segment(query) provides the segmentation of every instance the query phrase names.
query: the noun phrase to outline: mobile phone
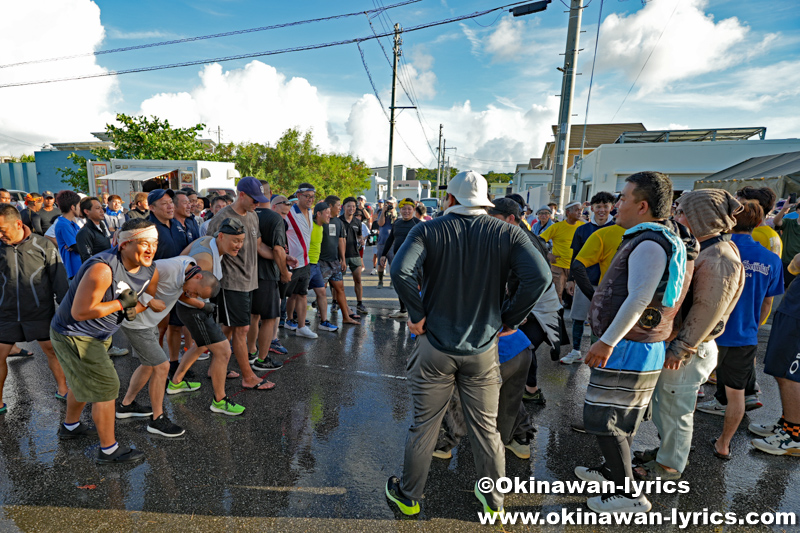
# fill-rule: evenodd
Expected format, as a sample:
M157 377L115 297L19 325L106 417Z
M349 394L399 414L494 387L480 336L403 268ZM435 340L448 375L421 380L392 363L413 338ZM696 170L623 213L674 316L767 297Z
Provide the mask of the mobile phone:
M788 200L790 204L795 204L797 201L797 193L791 193L789 196L789 200Z

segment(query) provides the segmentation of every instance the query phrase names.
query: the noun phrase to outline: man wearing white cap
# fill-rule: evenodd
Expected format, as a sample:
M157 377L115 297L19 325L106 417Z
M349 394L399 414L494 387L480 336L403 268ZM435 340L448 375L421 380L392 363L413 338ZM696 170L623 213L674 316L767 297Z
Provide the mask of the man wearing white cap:
M565 205L565 219L554 224L541 233L540 237L547 242L552 242L552 251L548 256L551 266L551 270L553 279L559 299L563 303L562 294L569 276L569 271L572 255L571 245L576 229L584 223L580 219L582 208L581 202L574 201Z
M488 216L484 208L494 206L487 198L487 180L473 170L457 174L448 184L445 215L412 228L396 256L390 272L398 296L408 307L410 331L419 337L408 363L407 373L414 403L414 418L406 442L403 476L389 478L385 490L387 498L405 515L417 514L442 420L456 383L460 392L478 477L496 480L504 475L505 467L503 444L497 429L497 419L500 384L497 338L514 333L552 281L546 263L524 232L518 227ZM495 489L486 492L476 483L474 493L487 513L502 512L503 496ZM519 290L503 307L507 278L513 272L520 280Z

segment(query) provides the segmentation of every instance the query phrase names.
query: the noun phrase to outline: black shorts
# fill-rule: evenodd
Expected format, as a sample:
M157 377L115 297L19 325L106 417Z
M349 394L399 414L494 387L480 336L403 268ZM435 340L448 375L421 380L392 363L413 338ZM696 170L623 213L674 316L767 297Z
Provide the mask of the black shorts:
M800 337L796 334L800 329L800 319L778 312L773 317L772 329L766 351L764 372L769 375L790 380L796 382L800 382Z
M168 324L171 326L183 327L184 323L180 320L177 314L177 305L169 312L169 320Z
M716 372L717 378L718 386L725 386L735 390L745 390L753 376L755 371L754 362L757 346L726 347L718 346L719 352Z
M179 302L174 308L178 316L189 332L192 338L199 347L207 346L227 340L219 326L214 320L213 315L207 313L200 309L183 305Z
M12 345L18 342L50 341L50 320L41 320L39 321L0 322L0 344Z
M278 286L279 282L270 280L259 280L259 287L253 291L251 305L251 314L260 316L261 320L277 318L280 316L280 295Z
M287 285L286 294L287 296L298 295L307 295L310 278L310 265L306 265L292 271L292 279Z
M221 289L216 299L217 309L217 318L220 325L231 327L244 327L250 325L250 318L251 300L252 292L247 292Z

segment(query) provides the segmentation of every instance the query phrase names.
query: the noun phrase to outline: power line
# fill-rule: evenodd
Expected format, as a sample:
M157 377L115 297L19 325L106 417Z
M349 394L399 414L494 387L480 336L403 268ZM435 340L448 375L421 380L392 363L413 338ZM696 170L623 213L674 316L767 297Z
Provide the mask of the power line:
M667 20L657 40L641 68L629 90L611 120L612 124L614 119L621 109L633 89L659 43L663 35L681 0L677 0L674 8L670 16Z
M454 154L450 154L457 158L465 159L470 160L482 162L494 163L517 164L517 161L488 160L476 158Z
M307 45L273 50L191 61L170 64L111 71L54 79L0 84L0 89L4 88L42 84L119 75L184 67L217 62L223 62L295 52L313 50L363 42L390 35L390 33L386 33L375 36L367 36L311 45ZM411 32L478 17L499 10L520 4L525 2L517 2L482 11L423 24L403 29L405 32Z
M0 137L4 137L11 140L32 146L39 147L40 145L28 142L21 139L10 136L9 135L0 133Z
M586 134L588 122L588 117L591 95L598 48L600 27L602 20L603 0L600 0L600 6L599 10L597 28L594 53L587 98L585 117L581 146L580 159L583 160L585 142L586 140Z
M379 13L383 11L419 2L423 0L409 0L402 2L370 10L343 14L286 23L208 35L191 37L166 41L98 51L59 57L34 60L1 65L0 68L6 68L37 63L50 62L89 56L94 56L142 49L197 41L265 31L301 25L317 22L346 18L371 13Z

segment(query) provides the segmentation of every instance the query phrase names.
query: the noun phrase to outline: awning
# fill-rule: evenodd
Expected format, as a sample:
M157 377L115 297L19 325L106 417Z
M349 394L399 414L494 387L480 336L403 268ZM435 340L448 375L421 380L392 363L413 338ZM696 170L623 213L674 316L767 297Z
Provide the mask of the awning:
M112 173L105 176L95 176L96 179L120 180L127 181L144 181L164 175L178 170L178 168L164 168L160 169L150 169L146 170L142 169L138 170L123 170Z

